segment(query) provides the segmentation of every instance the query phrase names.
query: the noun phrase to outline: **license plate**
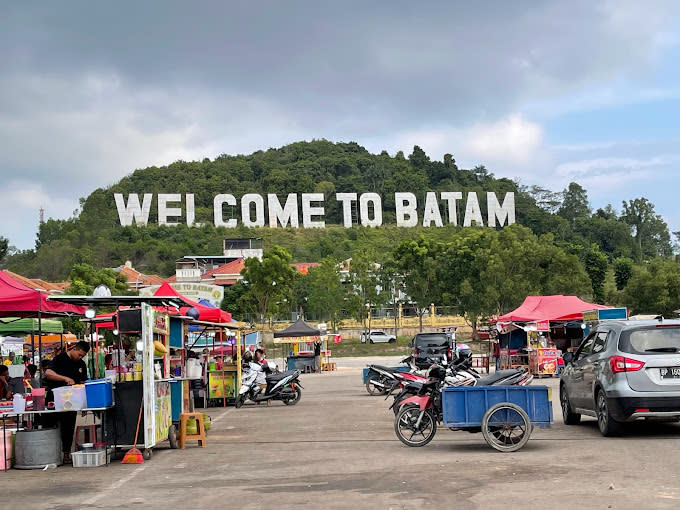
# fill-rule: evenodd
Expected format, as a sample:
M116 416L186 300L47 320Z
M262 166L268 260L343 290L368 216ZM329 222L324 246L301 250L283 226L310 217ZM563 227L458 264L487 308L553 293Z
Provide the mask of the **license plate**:
M661 368L660 371L661 377L665 379L680 379L680 368L676 367L673 367L669 368Z

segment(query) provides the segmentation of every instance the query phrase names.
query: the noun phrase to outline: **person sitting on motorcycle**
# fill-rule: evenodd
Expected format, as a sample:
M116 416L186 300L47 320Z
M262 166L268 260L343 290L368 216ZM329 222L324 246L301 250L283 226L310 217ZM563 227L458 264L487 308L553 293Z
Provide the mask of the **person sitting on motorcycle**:
M267 361L265 359L264 351L258 347L255 352L254 362L260 365L262 369L258 374L256 381L257 384L259 384L261 392L266 390L266 373L270 372Z

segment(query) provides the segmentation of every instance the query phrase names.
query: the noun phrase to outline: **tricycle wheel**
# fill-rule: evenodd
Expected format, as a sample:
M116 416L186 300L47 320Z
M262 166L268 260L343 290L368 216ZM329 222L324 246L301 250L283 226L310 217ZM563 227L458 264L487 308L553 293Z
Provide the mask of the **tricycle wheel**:
M367 392L371 395L380 395L385 393L386 391L384 384L382 384L381 380L381 376L378 374L372 374L367 380L366 384L366 388Z
M532 426L528 414L520 407L511 403L499 403L487 410L482 420L482 432L487 443L496 450L503 452L512 452L521 449L528 441L532 430Z
M395 432L400 441L406 445L412 447L418 447L423 446L429 443L435 435L437 427L437 421L432 410L428 409L421 411L420 407L407 405L401 408L395 418Z

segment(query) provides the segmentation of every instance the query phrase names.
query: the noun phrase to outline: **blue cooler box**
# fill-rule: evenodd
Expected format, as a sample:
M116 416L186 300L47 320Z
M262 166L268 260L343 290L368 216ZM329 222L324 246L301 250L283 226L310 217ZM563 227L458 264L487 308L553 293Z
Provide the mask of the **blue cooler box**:
M112 382L108 379L98 379L96 380L89 380L85 382L85 386L87 401L87 408L95 408L108 407L113 405L113 393Z

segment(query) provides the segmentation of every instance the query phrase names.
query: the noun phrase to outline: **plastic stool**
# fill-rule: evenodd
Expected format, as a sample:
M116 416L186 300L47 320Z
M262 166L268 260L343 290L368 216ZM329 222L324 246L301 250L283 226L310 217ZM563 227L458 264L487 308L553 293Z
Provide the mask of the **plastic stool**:
M206 438L203 417L203 413L191 413L180 413L180 423L178 443L180 449L184 449L187 440L197 440L200 447L206 447ZM196 420L197 434L187 435L187 424L190 419Z
M98 425L94 424L84 425L77 426L75 431L74 446L74 451L78 451L78 446L87 443L97 443L97 429ZM83 439L81 442L81 431Z

